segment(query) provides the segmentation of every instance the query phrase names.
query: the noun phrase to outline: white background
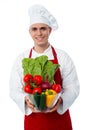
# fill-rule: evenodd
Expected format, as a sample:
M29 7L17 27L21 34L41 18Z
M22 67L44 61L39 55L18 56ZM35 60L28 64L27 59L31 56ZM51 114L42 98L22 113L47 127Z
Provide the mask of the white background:
M24 117L20 110L19 109L9 96L9 83L10 73L11 69L16 57L22 52L27 49L33 46L33 44L32 40L29 35L28 30L28 9L31 5L36 4L43 4L56 18L58 22L59 28L56 32L52 32L50 39L50 43L56 47L66 51L71 57L73 60L76 67L80 83L80 94L73 105L70 108L71 115L72 119L73 127L74 130L87 130L87 123L86 119L87 115L87 82L86 84L87 76L87 57L86 59L87 51L86 45L87 43L87 7L86 0L49 0L51 1L43 0L0 0L0 121L1 121L0 125L0 129L5 130L23 130L23 127Z

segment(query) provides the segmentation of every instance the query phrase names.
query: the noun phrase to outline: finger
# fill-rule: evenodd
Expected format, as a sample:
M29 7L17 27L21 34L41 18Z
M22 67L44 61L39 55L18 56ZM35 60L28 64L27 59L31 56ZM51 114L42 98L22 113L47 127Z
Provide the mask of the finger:
M57 108L55 107L51 109L50 109L49 113L50 111L50 113L55 111Z
M29 108L33 109L34 107L34 105L28 100L30 99L26 99L26 103Z
M30 107L32 109L34 109L34 105L30 102L28 100L27 104L29 108Z
M60 101L58 101L53 108L51 108L49 112L53 112L53 111L57 110L58 107L60 103Z

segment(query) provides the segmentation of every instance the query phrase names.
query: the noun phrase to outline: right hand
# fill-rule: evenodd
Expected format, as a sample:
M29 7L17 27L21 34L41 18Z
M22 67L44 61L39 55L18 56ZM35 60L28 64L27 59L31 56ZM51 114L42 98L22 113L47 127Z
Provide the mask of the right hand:
M30 108L32 112L35 112L35 108L34 103L33 105L25 95L25 101L26 105Z

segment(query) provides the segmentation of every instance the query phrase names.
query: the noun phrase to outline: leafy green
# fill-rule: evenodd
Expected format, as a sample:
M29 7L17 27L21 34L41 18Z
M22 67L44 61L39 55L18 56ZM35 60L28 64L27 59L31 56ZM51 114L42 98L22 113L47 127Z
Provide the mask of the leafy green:
M54 64L50 61L49 61L45 64L44 69L42 73L42 76L44 80L46 79L46 75L48 75L48 80L49 82L53 82L54 78L54 75L59 66L59 64Z
M22 61L22 66L24 71L24 75L29 73L30 74L34 75L32 76L39 74L37 75L41 75L42 76L44 81L46 80L46 75L48 75L48 80L51 84L54 80L54 75L58 68L59 68L59 64L54 64L50 61L49 61L47 56L45 55L41 55L43 56L40 56L36 58L24 58Z

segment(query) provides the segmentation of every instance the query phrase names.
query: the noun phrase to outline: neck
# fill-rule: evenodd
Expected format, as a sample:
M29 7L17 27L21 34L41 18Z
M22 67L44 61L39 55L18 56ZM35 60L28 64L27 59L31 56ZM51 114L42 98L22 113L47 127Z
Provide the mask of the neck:
M35 45L33 48L36 52L41 53L42 53L48 48L50 44L48 43L45 45Z

